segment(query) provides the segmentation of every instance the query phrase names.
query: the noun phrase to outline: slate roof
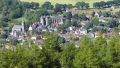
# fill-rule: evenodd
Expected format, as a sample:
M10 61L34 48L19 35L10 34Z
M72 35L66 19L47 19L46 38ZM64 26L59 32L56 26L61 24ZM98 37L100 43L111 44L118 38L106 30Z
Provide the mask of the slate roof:
M14 25L12 29L12 30L21 31L21 29L24 27L21 25Z

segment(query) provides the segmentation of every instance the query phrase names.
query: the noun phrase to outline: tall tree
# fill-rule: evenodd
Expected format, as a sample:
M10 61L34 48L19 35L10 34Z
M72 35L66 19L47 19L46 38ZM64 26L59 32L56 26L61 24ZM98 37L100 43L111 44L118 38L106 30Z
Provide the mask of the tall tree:
M76 5L77 8L80 9L88 9L89 7L89 3L81 2L77 2Z
M53 9L53 5L49 2L45 2L42 6L42 8L50 10Z
M62 52L59 54L61 54L60 58L61 56L60 60L61 66L63 68L73 68L73 60L74 60L77 49L76 49L75 45L70 43L70 44L65 45L65 47L64 47Z
M94 52L93 54L92 46L93 48L93 44L91 40L92 39L90 39L86 37L84 37L81 41L80 48L75 57L74 64L75 68L96 68L97 66L97 57L96 59Z

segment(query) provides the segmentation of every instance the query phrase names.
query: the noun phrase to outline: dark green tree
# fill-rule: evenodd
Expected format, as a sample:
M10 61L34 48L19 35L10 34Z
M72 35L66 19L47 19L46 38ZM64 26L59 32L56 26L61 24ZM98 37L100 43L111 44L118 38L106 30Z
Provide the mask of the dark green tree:
M61 66L63 68L73 68L73 61L75 57L75 55L77 51L77 50L74 44L68 43L70 44L65 45L65 47L64 47L62 52L59 54L61 54L60 58L61 56L60 60Z
M42 6L42 8L50 10L53 9L53 5L49 2L45 2Z

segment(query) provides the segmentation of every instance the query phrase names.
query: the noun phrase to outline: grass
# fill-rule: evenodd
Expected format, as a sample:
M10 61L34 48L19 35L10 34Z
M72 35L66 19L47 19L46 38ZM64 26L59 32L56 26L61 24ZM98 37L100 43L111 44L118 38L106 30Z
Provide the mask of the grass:
M23 17L19 18L13 20L16 21L20 23L23 21L23 22L28 21L24 18L26 17Z
M0 18L2 18L2 14L0 14Z
M93 11L100 12L100 11L103 12L108 12L108 11L112 12L113 14L119 11L120 11L120 8L117 8L112 11L111 10L111 8L105 8L107 9L103 9L97 10L99 9L94 9L82 10L76 10L80 12L81 15L81 13L90 14L91 15Z
M91 8L94 2L107 1L111 1L109 0L22 0L20 1L29 2L36 2L40 3L40 5L47 1L51 2L54 6L56 3L63 4L71 4L75 5L77 1L78 2L82 2L83 1L87 3L90 3L90 6Z

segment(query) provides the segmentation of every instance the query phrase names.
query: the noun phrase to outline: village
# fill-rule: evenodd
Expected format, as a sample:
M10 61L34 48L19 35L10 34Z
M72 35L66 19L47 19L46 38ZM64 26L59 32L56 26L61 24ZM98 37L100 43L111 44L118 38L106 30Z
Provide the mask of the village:
M45 38L44 35L44 33L49 32L53 33L53 32L60 36L60 37L64 39L64 43L71 42L69 41L74 41L76 45L76 47L79 47L81 38L84 36L88 36L90 38L94 40L98 37L101 36L110 38L108 37L110 37L117 34L118 35L120 34L119 31L117 32L114 31L114 25L116 28L116 24L118 24L119 26L120 20L119 18L114 18L109 16L107 17L102 15L102 12L99 12L93 11L93 15L92 17L92 14L84 14L84 18L81 20L77 20L76 18L75 23L77 24L70 25L65 28L62 28L60 31L59 28L61 25L66 25L64 24L67 19L63 14L59 14L56 16L50 16L52 15L46 16L41 16L39 22L34 22L33 24L29 25L29 27L27 31L25 29L24 20L22 20L21 24L17 24L12 27L12 30L8 37L5 39L7 43L8 42L12 40L16 40L21 41L21 45L23 45L23 43L29 40L30 40L34 43L40 47L43 45L43 42ZM67 13L71 13L71 17L72 16L68 22L72 22L75 20L72 17L77 14L80 14L78 13L80 12L75 9L71 10L66 10ZM95 20L96 19L98 20L92 22L96 22L94 24L98 22L98 24L96 25L92 25L91 29L90 27L89 29L88 26L91 26L87 24L89 24L90 23L92 18L93 18L94 15ZM113 26L113 27L108 27L104 26L104 23L109 22L109 20L113 20L116 22L112 22ZM113 10L116 8L112 7L108 10ZM96 28L96 31L94 31L93 32L93 27L94 29L95 30ZM87 25L88 25L86 29L85 26L86 28L86 24ZM102 30L106 32L104 32L100 31ZM8 47L9 49L9 46Z
M22 12L21 10L18 14L17 11L15 15L13 13L6 15L6 10L4 10L3 15L1 19L3 22L1 25L0 35L1 39L0 40L1 44L0 46L4 48L7 48L18 45L29 45L29 47L30 47L32 43L40 47L44 44L45 39L47 39L45 36L46 33L54 33L63 39L63 44L66 44L70 42L74 42L76 47L78 47L80 46L81 38L85 37L85 36L90 38L94 41L98 37L104 37L108 39L113 36L120 35L120 10L118 5L116 1L110 1L106 2L103 1L99 2L95 2L92 9L89 5L89 3L83 2L79 2L74 6L70 4L56 4L54 7L50 2L46 2L41 6L37 3L31 3L23 2L23 8L27 8L25 9L20 9L24 11ZM13 19L12 19L12 15L13 17ZM99 4L101 5L98 5Z
M0 68L120 68L120 0L85 0L87 1L81 0L28 0L0 0Z

